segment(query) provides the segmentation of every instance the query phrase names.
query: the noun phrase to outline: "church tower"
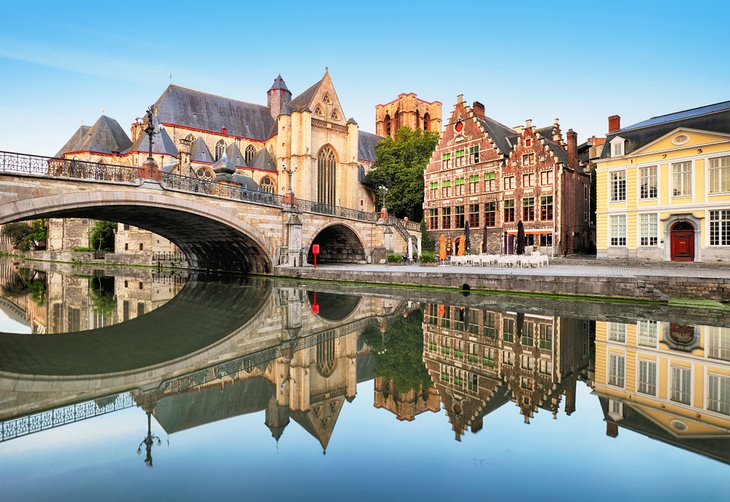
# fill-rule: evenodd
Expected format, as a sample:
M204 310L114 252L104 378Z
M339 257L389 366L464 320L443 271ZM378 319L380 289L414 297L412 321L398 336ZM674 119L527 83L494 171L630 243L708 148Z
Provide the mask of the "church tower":
M280 73L274 80L274 82L271 87L267 92L267 104L273 118L275 119L283 112L287 112L287 106L291 99L292 95L285 83Z
M418 98L415 93L402 93L394 100L389 103L376 105L376 134L382 137L388 136L395 138L396 131L401 127L408 127L412 129L422 129L426 131L434 131L440 134L442 125L442 104L438 101L429 102Z

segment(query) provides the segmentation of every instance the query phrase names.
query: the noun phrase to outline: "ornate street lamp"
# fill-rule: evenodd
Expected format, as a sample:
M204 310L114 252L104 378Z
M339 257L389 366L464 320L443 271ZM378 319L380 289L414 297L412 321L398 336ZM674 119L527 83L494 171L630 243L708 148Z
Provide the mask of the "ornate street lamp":
M148 429L147 434L139 445L137 450L137 454L141 454L142 449L142 445L145 445L146 452L145 463L148 467L153 467L152 451L152 447L156 440L158 446L161 444L161 440L157 435L152 434L151 429L151 412L146 412L147 417Z

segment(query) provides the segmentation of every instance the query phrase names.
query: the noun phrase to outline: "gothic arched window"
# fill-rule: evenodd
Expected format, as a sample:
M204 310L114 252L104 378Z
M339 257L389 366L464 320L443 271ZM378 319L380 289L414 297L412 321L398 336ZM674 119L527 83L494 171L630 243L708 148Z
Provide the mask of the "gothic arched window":
M214 160L218 160L222 157L226 150L226 146L224 141L220 140L215 146Z
M250 145L246 148L244 156L246 164L250 164L252 161L255 155L256 151L252 144Z
M318 104L314 111L314 114L321 116L323 116L324 115L322 107L319 105Z
M260 186L261 190L271 193L275 193L275 185L271 178L267 177L262 178L260 182Z
M389 114L386 114L384 121L385 125L385 130L386 136L390 136L391 134L391 119Z
M328 104L331 104L332 102L330 97L328 93L325 93L323 96L323 101Z
M424 131L428 131L430 126L430 115L429 113L425 113L423 117L423 129Z
M192 143L195 139L195 138L193 134L189 134L186 138L186 140L190 141Z
M317 370L320 375L325 378L329 377L334 373L336 360L335 357L335 337L334 333L329 333L325 334L319 334L317 337L317 349L316 360Z
M336 182L336 159L334 151L330 146L324 146L320 151L318 157L317 200L321 203L332 205L336 204L335 192Z
M333 110L330 117L333 120L339 120L339 116L337 110Z

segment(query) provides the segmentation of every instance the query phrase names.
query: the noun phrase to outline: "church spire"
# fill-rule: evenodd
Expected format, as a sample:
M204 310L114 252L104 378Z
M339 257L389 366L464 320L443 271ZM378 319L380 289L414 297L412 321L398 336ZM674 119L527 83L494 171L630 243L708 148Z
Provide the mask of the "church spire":
M274 80L273 84L267 92L267 103L273 118L276 119L279 115L288 113L288 104L291 100L292 95L285 83L280 73Z

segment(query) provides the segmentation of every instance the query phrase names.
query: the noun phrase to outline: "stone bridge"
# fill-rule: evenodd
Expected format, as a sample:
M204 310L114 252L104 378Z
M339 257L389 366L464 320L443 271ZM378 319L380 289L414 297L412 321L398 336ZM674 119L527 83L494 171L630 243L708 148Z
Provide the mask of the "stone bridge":
M319 244L321 251L317 261L324 263L378 262L389 252L408 253L408 240L413 250L420 249L420 233L417 225L370 213L303 200L297 200L292 193L282 196L260 191L249 191L227 182L212 181L122 166L4 152L0 152L0 224L42 218L87 218L120 222L136 226L166 237L183 251L191 268L210 270L269 273L277 266L299 267L311 262L312 244Z

